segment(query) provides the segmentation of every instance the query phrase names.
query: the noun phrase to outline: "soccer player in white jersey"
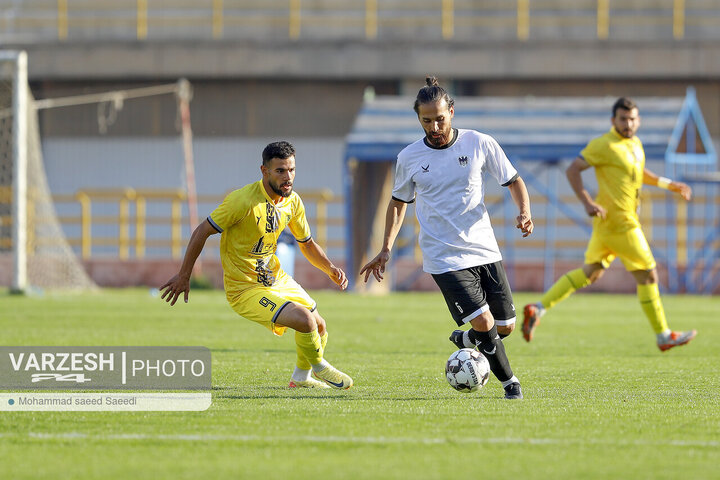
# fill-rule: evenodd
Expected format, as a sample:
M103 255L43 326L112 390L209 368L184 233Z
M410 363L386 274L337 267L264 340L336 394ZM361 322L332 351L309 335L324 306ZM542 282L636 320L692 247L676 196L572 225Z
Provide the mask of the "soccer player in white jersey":
M512 371L501 339L513 331L516 319L512 296L501 260L501 256L484 202L484 177L487 173L508 189L519 210L516 224L525 238L533 232L528 192L524 183L496 141L490 136L471 130L453 128L451 122L454 115L454 101L438 83L436 77L426 77L426 85L418 93L414 107L426 136L406 147L398 154L394 187L387 211L382 250L359 271L366 283L371 272L377 281L381 281L393 245L402 224L408 203L417 201L416 212L420 227L419 242L423 255L423 269L430 273L442 292L452 316L459 327L469 322L471 328L467 331L455 330L449 339L459 348L478 348L487 357L493 373L503 385L506 399L519 399L523 397L519 381Z
M234 311L245 318L262 325L279 337L289 328L294 329L297 355L296 367L291 377L289 387L348 389L354 384L349 376L330 365L324 358L327 336L326 322L318 312L316 303L295 280L284 272L276 255L278 237L287 225L297 241L301 251L311 264L322 271L343 290L348 282L345 273L330 261L320 246L313 241L302 201L293 188L295 173L295 149L290 143L282 141L269 144L262 153L262 179L230 193L225 199L193 232L179 273L162 286L162 298L174 305L181 293L187 303L190 289L189 279L195 262L210 235L221 233L220 255L224 273L224 285L227 299ZM321 381L311 378L311 370Z

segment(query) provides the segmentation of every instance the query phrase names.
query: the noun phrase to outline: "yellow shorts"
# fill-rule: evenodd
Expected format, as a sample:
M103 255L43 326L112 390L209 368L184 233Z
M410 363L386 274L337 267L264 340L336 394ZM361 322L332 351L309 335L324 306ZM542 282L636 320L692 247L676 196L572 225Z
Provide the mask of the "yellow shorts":
M620 233L599 233L594 229L585 253L585 264L601 263L607 269L615 258L619 256L627 271L645 270L653 270L657 265L644 234L640 228L636 228Z
M226 292L228 301L235 312L247 319L261 324L270 330L276 335L280 336L284 334L287 327L276 324L277 317L286 305L293 302L314 311L316 307L316 303L292 277L282 272L273 286L269 287L259 285L238 293Z

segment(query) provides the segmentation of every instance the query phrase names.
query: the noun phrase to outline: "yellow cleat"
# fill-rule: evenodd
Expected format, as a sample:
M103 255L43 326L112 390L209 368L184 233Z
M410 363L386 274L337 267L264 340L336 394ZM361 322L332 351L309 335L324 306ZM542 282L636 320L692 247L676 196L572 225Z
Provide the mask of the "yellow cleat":
M350 389L353 385L353 381L351 377L331 366L329 366L318 372L314 372L315 376L330 386L337 389Z

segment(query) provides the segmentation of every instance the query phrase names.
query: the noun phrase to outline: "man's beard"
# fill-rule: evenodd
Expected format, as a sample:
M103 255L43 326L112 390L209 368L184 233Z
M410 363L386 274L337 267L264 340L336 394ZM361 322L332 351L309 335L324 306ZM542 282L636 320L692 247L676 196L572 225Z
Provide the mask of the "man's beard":
M284 183L278 186L271 182L269 182L269 184L274 193L286 198L290 196L292 192L292 184L288 183ZM291 188L286 192L285 192L280 188L284 185L290 185Z
M430 144L437 147L440 147L448 143L449 139L449 135L451 134L452 130L448 132L443 132L441 136L437 137L433 137L432 132L427 133L426 136L427 139Z

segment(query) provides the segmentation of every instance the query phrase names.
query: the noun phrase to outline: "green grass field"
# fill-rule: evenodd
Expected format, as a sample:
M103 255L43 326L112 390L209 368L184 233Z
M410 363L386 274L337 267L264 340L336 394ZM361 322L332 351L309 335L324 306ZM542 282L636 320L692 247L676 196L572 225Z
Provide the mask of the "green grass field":
M467 395L454 392L444 380L444 361L454 349L446 338L454 326L439 293L424 293L371 297L331 292L312 292L331 331L325 358L354 377L356 386L348 391L299 391L286 388L295 357L292 334L278 339L260 327L234 315L220 291L192 291L190 303L170 307L144 290L122 290L82 296L15 297L0 293L0 328L3 345L202 345L210 348L213 356L213 406L205 412L3 412L0 416L0 462L4 478L170 478L174 479L253 478L273 479L398 478L442 479L471 478L720 479L720 350L719 299L710 297L668 296L663 297L672 328L698 328L699 336L688 346L660 353L634 296L576 294L545 317L532 344L524 343L519 330L506 340L508 355L526 394L523 401L505 401L500 383L493 377L483 390ZM517 308L532 299L528 294L515 294Z

